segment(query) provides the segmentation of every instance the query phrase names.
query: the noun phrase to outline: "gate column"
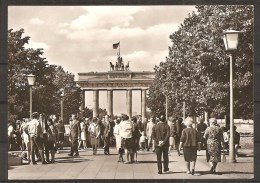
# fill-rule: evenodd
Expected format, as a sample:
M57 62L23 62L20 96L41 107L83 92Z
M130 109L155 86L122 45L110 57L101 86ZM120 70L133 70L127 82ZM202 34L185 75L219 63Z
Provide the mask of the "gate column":
M141 96L142 99L141 100L141 109L142 121L144 121L146 117L146 89L142 89L141 94L142 98Z
M132 116L132 90L130 89L126 91L126 99L127 97L126 102L127 110L127 114L129 117L130 119Z
M109 116L113 117L113 90L107 90L107 101L108 115L111 115Z
M99 101L99 90L93 90L93 117L97 117L98 115Z

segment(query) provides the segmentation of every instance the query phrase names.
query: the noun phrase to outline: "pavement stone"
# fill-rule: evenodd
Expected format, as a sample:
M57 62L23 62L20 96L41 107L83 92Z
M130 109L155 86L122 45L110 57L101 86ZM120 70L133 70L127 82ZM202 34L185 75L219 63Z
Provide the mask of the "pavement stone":
M140 151L138 153L137 162L132 164L125 164L121 162L118 162L118 156L115 148L111 148L111 155L103 155L103 149L98 149L97 155L93 155L91 149L84 150L80 150L80 157L68 157L69 149L61 150L59 154L56 154L56 161L54 164L42 165L39 163L36 165L30 165L10 166L8 172L9 180L52 180L57 179L61 180L82 179L94 180L95 179L171 179L251 179L254 177L253 156L253 150L243 150L241 157L237 158L238 163L229 163L227 158L227 162L218 164L217 170L218 174L208 174L209 165L206 161L205 155L205 151L199 151L196 166L195 175L187 174L183 156L178 156L176 151L171 151L169 158L169 169L171 170L160 175L158 173L156 161L156 156L154 152Z

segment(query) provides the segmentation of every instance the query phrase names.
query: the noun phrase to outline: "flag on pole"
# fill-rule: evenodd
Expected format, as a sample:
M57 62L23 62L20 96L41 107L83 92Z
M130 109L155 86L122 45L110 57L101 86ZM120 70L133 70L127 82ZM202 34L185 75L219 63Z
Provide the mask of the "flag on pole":
M117 49L120 43L120 42L113 44L113 49Z

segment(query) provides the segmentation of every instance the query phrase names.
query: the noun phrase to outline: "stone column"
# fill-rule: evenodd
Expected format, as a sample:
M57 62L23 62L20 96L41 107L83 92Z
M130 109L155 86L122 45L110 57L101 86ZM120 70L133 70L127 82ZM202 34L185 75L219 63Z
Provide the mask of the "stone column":
M80 91L82 92L82 99L81 108L81 112L84 112L85 104L85 90Z
M142 111L141 109L142 121L144 121L146 117L146 89L142 89L141 95L142 95L141 99L142 97L141 105Z
M97 117L98 115L99 101L99 90L93 90L93 117Z
M113 90L107 90L107 101L108 115L111 115L109 116L113 117Z
M127 97L126 102L127 110L127 114L129 117L130 119L132 116L132 90L130 89L131 90L127 90L126 93L126 99Z

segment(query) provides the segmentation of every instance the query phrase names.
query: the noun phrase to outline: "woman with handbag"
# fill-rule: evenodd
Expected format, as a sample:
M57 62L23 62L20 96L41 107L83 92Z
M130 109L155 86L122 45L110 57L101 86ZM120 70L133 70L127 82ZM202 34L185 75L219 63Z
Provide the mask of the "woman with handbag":
M224 146L223 132L219 126L217 126L217 122L216 118L210 118L209 121L210 125L206 130L204 136L205 139L207 139L207 150L209 157L209 163L211 167L210 172L211 173L216 173L216 169L218 162L221 162L221 142Z
M53 123L53 122L50 118L47 122L47 123L49 127L47 131L48 142L47 143L48 149L47 147L48 151L50 150L51 154L51 161L50 159L49 163L53 163L55 162L54 157L55 159L55 154L57 150L57 144L56 140L57 134L57 130ZM49 152L45 152L48 153L49 153Z

